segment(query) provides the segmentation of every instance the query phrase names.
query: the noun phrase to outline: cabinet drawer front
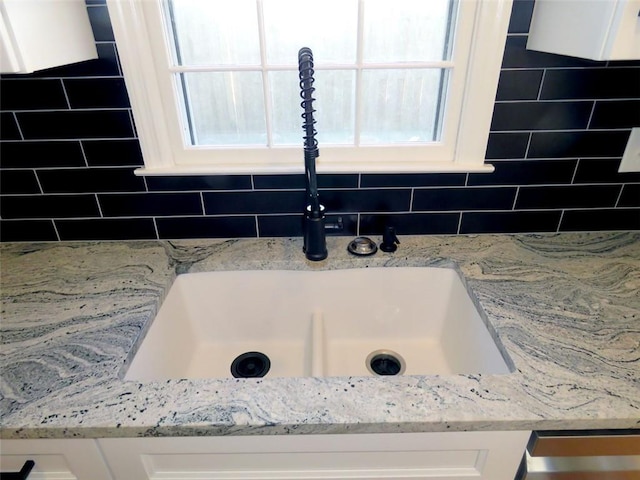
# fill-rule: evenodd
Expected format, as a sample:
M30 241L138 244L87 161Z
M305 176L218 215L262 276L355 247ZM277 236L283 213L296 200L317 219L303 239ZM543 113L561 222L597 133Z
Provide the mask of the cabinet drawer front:
M176 478L206 480L245 480L361 479L468 480L472 479L512 480L528 439L528 432L455 432L450 433L320 435L296 435L261 437L201 437L177 438L101 439L100 446L111 467L116 480L139 479L167 480Z
M27 460L33 460L35 464L28 480L111 480L111 476L99 450L96 441L91 439L35 439L31 440L0 440L0 472L7 472L19 471Z

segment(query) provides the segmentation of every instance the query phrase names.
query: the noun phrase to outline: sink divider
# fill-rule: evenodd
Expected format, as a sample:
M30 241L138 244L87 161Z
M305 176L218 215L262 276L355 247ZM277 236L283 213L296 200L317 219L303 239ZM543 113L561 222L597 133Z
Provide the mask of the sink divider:
M326 368L325 361L326 352L325 345L324 318L322 312L317 310L312 314L311 323L311 377L324 377Z

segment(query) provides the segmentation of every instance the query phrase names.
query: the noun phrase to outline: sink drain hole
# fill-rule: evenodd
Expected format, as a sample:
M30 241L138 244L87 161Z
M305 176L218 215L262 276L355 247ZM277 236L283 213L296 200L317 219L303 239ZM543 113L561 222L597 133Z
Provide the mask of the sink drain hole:
M387 376L400 375L404 373L406 366L404 359L397 353L389 350L379 350L373 352L367 357L366 362L367 367L372 374L383 376Z
M231 374L236 378L259 378L265 376L269 371L271 364L270 359L264 354L260 352L246 352L235 358L231 365Z

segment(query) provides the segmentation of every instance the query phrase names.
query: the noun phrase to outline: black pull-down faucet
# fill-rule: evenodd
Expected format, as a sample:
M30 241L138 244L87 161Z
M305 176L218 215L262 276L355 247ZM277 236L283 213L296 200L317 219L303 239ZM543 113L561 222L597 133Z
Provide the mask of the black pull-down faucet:
M316 159L319 155L318 143L315 137L317 132L314 126L316 122L312 116L315 111L313 107L314 75L313 55L311 49L304 47L298 52L299 79L303 123L302 127L305 133L304 138L304 154L306 193L306 205L304 213L304 241L303 250L307 259L314 261L324 260L327 256L324 207L320 204L318 192L316 169Z

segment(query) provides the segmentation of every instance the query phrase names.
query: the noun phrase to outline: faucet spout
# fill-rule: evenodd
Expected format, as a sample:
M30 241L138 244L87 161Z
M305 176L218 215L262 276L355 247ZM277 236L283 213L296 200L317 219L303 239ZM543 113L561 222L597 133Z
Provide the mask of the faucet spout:
M304 138L304 153L306 200L306 207L304 213L304 243L303 250L307 259L314 261L324 260L327 256L324 208L320 203L317 184L316 159L319 155L318 143L315 137L316 134L313 103L315 100L313 96L314 89L314 67L312 50L304 46L298 53L299 79L303 123L302 127L305 133Z

